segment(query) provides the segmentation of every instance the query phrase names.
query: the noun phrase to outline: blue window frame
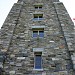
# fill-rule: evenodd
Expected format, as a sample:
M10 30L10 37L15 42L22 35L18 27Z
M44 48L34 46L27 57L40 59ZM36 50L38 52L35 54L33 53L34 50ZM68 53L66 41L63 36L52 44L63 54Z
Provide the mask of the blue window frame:
M42 59L41 55L35 55L35 64L34 62L35 66L35 69L42 69Z
M43 14L34 14L34 19L32 20L40 21L38 20L43 20Z
M39 37L43 38L44 36L44 28L43 30L35 29L37 30L33 30L33 38L38 37Z

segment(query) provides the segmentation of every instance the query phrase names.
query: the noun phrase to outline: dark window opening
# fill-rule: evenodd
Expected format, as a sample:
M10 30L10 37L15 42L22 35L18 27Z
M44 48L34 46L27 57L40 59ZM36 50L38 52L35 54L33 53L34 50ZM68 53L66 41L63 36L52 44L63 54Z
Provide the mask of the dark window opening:
M42 9L42 5L35 5L35 7L34 5L35 9Z

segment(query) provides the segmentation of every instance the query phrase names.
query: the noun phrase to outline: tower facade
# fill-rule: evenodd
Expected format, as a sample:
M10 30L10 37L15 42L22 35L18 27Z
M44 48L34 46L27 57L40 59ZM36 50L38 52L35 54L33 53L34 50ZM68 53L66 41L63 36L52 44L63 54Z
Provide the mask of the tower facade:
M0 31L0 63L1 75L74 75L75 63L74 43L74 26L62 2L59 2L59 0L18 0L18 2L14 4L5 21Z

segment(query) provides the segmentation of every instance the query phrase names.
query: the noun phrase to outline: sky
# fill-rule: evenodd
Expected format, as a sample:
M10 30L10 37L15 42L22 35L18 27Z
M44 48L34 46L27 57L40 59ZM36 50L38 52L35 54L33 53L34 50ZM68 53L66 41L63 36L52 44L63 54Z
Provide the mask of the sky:
M19 0L0 0L0 29L3 24L8 14L14 3L15 3ZM62 1L67 10L70 16L74 23L75 25L75 21L72 19L75 18L75 8L74 10L75 6L75 0L60 0L61 3Z

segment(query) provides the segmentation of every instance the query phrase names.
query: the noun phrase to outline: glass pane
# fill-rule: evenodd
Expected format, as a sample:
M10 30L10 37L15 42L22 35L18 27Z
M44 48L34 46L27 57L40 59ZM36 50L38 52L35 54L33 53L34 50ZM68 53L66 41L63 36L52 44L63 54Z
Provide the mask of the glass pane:
M38 9L38 6L36 6L35 9Z
M42 6L39 6L39 9L42 9Z
M41 16L40 14L39 18L43 18L42 14Z
M41 69L41 55L36 55L35 58L35 69Z
M34 20L38 20L38 16L36 15L34 15Z
M43 15L40 15L39 18L39 20L43 20Z
M39 37L44 37L44 31L39 31Z
M33 31L33 37L37 37L38 35L38 31Z

